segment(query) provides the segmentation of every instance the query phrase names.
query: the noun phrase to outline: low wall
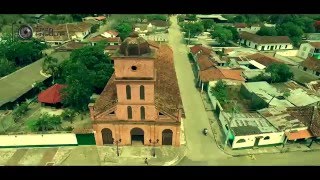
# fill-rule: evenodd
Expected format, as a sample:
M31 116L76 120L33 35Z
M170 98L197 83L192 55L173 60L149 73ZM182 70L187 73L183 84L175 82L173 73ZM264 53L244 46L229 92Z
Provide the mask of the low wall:
M75 134L71 133L64 133L62 134L39 134L19 135L0 135L0 147L29 146L41 146L60 145L76 145L78 144L77 139Z
M298 52L298 50L288 50L284 51L279 51L275 53L278 55L291 57L289 56L297 56Z

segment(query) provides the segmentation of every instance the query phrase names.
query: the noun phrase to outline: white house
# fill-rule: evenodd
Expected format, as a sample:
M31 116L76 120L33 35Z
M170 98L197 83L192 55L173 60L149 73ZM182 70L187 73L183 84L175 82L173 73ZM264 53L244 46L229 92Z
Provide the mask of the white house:
M261 29L260 25L252 25L250 26L245 23L235 23L234 26L237 30L238 32L242 32L243 31L255 34L255 33Z
M113 38L117 37L119 33L113 30L109 30L105 32L100 35L107 38Z
M260 51L272 51L276 50L293 49L293 47L292 42L288 36L261 36L247 32L244 31L240 33L240 44L248 46L248 47L256 49Z
M320 41L318 42L313 42L305 43L301 44L299 49L298 54L297 56L303 58L303 59L307 59L310 56L317 58L315 59L320 59Z
M260 115L257 113L238 113L234 115L220 110L219 118L219 122L220 120L224 133L228 136L228 140L231 145L232 149L246 148L262 146L267 145L273 145L280 144L284 142L285 138L284 132L280 132L271 124Z

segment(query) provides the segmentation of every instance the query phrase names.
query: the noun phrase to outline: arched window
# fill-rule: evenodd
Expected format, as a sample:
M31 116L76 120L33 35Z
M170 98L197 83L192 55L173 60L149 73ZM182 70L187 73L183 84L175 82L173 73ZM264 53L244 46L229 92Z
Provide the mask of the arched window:
M131 106L129 106L127 107L128 119L132 119L132 110Z
M141 106L140 108L141 120L144 120L145 118L145 110L144 106Z
M264 136L264 140L269 140L270 138L270 136L266 136L265 138Z
M141 85L140 88L140 99L143 100L145 99L145 89L143 85Z
M247 141L244 139L240 139L235 143L243 143Z
M127 99L131 99L131 89L130 85L127 85L126 88L126 95Z

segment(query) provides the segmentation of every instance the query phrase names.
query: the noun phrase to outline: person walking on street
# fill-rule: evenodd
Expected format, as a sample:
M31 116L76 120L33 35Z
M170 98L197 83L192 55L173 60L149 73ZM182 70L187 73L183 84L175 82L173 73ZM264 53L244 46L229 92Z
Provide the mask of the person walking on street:
M145 158L145 164L148 165L148 158Z

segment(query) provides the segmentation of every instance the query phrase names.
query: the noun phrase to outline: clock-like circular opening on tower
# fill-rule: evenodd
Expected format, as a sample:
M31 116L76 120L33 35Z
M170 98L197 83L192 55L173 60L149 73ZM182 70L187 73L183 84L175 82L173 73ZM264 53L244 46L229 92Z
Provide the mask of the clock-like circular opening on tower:
M131 70L134 71L138 70L137 69L137 66L131 66Z

